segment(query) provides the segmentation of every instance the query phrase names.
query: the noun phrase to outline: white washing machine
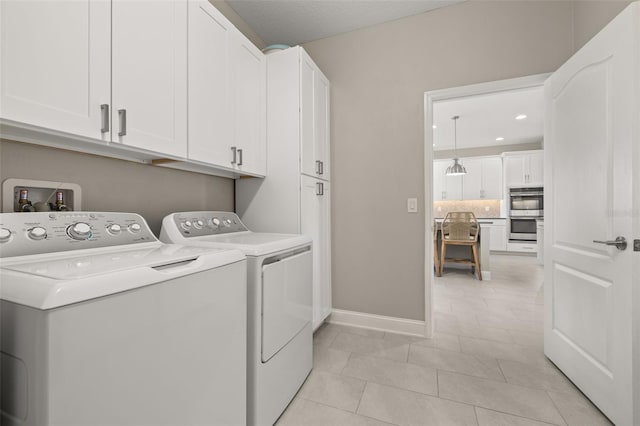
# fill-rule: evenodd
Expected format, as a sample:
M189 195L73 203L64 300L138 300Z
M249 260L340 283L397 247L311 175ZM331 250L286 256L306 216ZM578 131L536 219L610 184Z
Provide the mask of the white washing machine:
M0 297L1 309L0 366L1 372L0 421L2 425L40 426L57 425L238 425L246 422L246 257L238 250L218 250L163 244L156 239L141 216L127 213L47 212L46 213L0 213Z
M209 211L174 213L164 218L160 237L161 241L207 247L240 249L247 257L248 301L248 356L247 420L249 425L272 425L282 413L305 380L312 367L312 243L309 237L301 235L258 233L249 231L234 213Z

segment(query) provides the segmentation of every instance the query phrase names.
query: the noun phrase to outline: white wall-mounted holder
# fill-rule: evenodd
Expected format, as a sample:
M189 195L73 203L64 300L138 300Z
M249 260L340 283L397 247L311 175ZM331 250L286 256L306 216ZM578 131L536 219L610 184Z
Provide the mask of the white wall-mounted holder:
M56 191L62 191L64 196L64 203L69 210L81 211L81 188L78 184L62 182L33 180L16 178L7 178L2 185L2 213L18 212L20 190L24 189L28 190L29 201L33 204L37 202L47 202L55 204L56 200Z

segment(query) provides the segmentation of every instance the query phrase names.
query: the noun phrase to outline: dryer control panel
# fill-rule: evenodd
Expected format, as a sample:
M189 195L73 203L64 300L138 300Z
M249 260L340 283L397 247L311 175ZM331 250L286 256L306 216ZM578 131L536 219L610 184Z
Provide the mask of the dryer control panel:
M35 212L31 213L0 213L0 257L4 258L18 256L47 253L62 252L71 250L95 248L154 242L158 241L149 228L145 220L139 214L131 213L94 212Z
M175 226L184 237L194 237L214 235L248 231L247 227L243 224L235 213L229 212L184 212L172 214Z

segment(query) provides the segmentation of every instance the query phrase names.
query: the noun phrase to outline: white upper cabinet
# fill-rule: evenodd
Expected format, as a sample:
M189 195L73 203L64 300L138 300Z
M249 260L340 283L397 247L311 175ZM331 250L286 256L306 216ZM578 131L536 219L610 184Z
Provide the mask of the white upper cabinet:
M112 94L113 140L132 146L180 157L186 157L187 149L187 0L148 1L112 0Z
M463 200L502 199L502 193L503 183L502 158L498 156L492 156L490 157L484 157L462 158L460 161L467 171L467 175L457 176L446 176L445 173L447 168L452 164L452 160L438 160L434 161L434 201L451 200Z
M233 177L244 174L262 176L266 174L266 58L207 0L77 0L73 1L7 0L0 2L1 61L0 66L0 118L3 124L2 135L8 138L102 155L139 160L155 160L167 166Z
M519 153L503 153L504 163L504 170L505 186L507 187L522 185L538 185L542 186L544 181L543 151L530 151Z
M0 117L16 122L95 139L110 140L110 134L107 128L108 115L103 118L101 105L106 105L103 113L107 114L111 99L110 86L110 42L111 8L109 2L82 0L61 2L4 0L0 2L0 36L1 42L0 73Z
M483 184L482 180L483 168L483 160L480 158L463 158L461 161L468 173L462 177L463 185L463 194L462 198L466 200L476 200L484 198L483 195Z
M192 160L261 176L266 174L266 60L264 54L247 39L207 0L189 0L189 65L188 69L189 117L188 157Z
M266 175L266 56L245 37L235 30L231 38L231 77L232 99L231 106L234 117L234 145L236 149L237 157L235 167L239 170L260 175Z
M434 174L433 178L434 188L434 192L433 196L435 201L456 200L462 200L462 176L446 176L445 172L448 166L452 164L452 160L434 160L433 170Z
M481 184L482 186L480 196L481 199L502 199L503 195L503 169L502 158L498 156L494 157L486 157L482 159L482 167Z
M189 111L188 116L188 155L190 159L206 163L232 167L232 152L233 130L232 111L230 107L231 89L229 82L231 69L229 61L219 58L229 58L230 39L233 26L208 0L193 0L189 2L188 21L189 34L188 53L188 79L189 83L188 96Z
M329 119L329 82L314 62L304 50L300 50L300 96L301 156L301 173L326 180L330 180Z
M502 177L502 161L501 157L478 157L474 158L467 158L460 160L467 170L467 174L463 176L463 199L468 200L497 199L501 199L503 182Z

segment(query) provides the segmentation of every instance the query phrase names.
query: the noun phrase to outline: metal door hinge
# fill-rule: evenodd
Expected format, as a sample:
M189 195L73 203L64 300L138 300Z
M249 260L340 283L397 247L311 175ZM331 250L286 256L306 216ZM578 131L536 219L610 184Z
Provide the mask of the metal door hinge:
M640 239L635 239L633 243L633 250L636 251L640 251Z

